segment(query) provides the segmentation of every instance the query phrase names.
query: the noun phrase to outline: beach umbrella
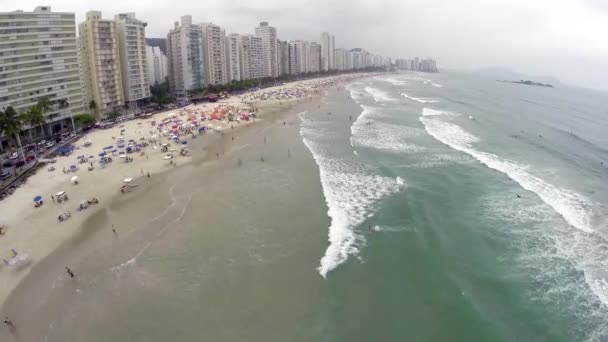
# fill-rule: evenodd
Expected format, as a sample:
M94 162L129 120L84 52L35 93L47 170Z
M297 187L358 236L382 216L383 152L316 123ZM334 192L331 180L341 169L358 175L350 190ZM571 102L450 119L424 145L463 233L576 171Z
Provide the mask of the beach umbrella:
M34 197L33 201L36 202L40 202L42 199L43 198L39 195L35 197Z
M111 145L109 146L104 147L104 150L112 149L114 147Z
M118 151L119 150L115 149L110 152L114 153Z
M89 159L93 159L95 157L93 155L89 155L88 157Z
M71 182L73 183L76 183L78 180L78 176L74 176L71 178Z
M70 170L76 170L77 168L77 166L75 165L71 165L70 168Z
M183 144L181 145L185 145L189 142L185 141L180 142Z
M124 180L123 178L123 183L129 183L134 179L132 178L125 178Z
M106 155L107 154L103 152L98 155L98 156L102 157Z

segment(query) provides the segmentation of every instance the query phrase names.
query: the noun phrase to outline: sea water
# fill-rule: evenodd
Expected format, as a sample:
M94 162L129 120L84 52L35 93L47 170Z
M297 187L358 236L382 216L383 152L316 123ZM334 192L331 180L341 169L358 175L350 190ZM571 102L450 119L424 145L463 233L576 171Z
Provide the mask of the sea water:
M237 151L216 160L179 169L124 202L113 204L96 224L107 224L120 215L133 217L134 232L97 248L85 247L73 263L79 274L77 284L55 275L37 282L37 286L53 286L27 313L41 338L51 341L79 340L194 341L602 341L608 339L608 247L607 240L608 166L608 106L603 93L567 87L545 88L483 80L467 74L394 74L366 79L325 93L318 103L313 101L246 140L236 139Z

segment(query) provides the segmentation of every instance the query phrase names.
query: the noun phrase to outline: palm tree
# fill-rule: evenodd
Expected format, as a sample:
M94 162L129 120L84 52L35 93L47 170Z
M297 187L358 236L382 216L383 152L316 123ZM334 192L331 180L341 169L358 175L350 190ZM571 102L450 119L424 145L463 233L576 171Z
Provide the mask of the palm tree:
M98 117L98 107L95 101L93 100L91 100L89 104L89 109L93 111L94 112L96 117Z
M42 114L43 118L45 118L45 114L51 109L51 104L48 98L46 96L39 99L37 104L39 107ZM52 135L52 129L50 123L49 125L49 133L51 137Z
M5 112L0 112L0 130L7 134L7 136L14 136L16 139L21 152L24 163L25 163L25 155L23 151L19 135L22 127L22 123L17 113L14 108L9 106L3 111Z
M67 98L65 98L57 100L57 104L58 103L60 108L64 109L67 108L69 109L69 105L70 106ZM70 112L70 117L72 125L73 130L75 133L75 125L73 116L71 110Z
M45 122L44 116L42 112L41 108L38 104L33 106L29 110L25 112L20 115L21 122L28 124L31 128L28 130L30 142L33 141L32 136L32 132L34 128L42 126Z

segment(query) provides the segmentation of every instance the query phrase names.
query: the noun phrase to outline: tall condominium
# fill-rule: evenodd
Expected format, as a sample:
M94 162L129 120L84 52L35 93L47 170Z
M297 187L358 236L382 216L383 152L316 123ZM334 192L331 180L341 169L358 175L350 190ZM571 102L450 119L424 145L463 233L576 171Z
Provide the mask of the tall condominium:
M166 55L164 54L159 46L148 46L147 44L146 49L147 69L148 77L148 81L150 85L158 84L165 82L167 77L167 68L168 68Z
M167 36L168 70L170 88L173 94L178 98L187 96L189 90L199 89L204 86L204 77L202 43L202 31L198 25L192 25L192 16L181 16L181 24L175 21L174 28Z
M301 65L300 61L301 59L302 41L293 41L289 43L289 74L294 75L301 73Z
M242 47L242 54L243 64L242 79L257 79L265 77L264 51L262 39L263 38L251 35L241 35Z
M135 108L141 101L150 97L150 85L148 77L148 73L145 38L145 28L148 24L135 18L135 13L117 14L115 17L121 64L123 87L125 101L130 107Z
M278 55L280 55L279 75L284 75L289 74L289 43L286 41L279 41L278 44L278 48L279 52Z
M83 81L86 91L86 103L95 103L90 107L100 114L105 114L122 109L125 103L123 89L116 23L114 20L103 20L100 11L88 11L84 22L79 25L79 43Z
M226 52L226 65L228 76L228 81L241 81L243 60L242 57L242 43L240 35L235 33L227 35L225 44Z
M322 70L324 71L335 70L335 58L334 54L335 46L335 40L333 35L327 32L323 32L321 35L321 56Z
M321 69L321 46L318 44L313 42L309 45L308 64L309 72L316 73L314 72L319 72Z
M309 55L310 43L306 41L302 42L302 47L300 53L300 72L302 73L306 73L310 72L309 67Z
M0 13L0 109L11 106L18 112L26 111L43 97L49 97L52 107L46 114L49 132L55 132L60 130L64 120L70 117L70 113L79 114L84 112L79 72L74 13L52 12L50 6L35 7L33 12L16 11ZM66 106L62 99L67 99L70 107Z
M338 70L347 70L346 65L346 61L348 57L348 54L346 50L342 49L335 49L335 69Z
M200 25L202 32L203 55L205 82L206 85L215 85L227 83L226 53L225 46L225 30L219 26L212 23L204 23Z
M259 26L255 28L255 35L262 38L264 71L264 77L278 77L277 49L277 31L275 27L269 26L268 22L261 22Z

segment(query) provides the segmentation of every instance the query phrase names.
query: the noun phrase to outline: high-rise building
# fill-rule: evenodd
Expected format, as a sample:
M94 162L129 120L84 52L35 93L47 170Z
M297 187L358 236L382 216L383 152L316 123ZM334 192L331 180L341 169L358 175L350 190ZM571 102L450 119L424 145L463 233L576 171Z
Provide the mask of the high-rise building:
M137 20L134 13L128 13L124 14L119 14L115 16L118 44L121 63L123 89L125 101L131 108L137 107L138 103L151 96L146 54L145 35L145 28L148 24L138 19Z
M90 107L95 108L98 114L107 114L114 111L121 111L125 103L124 96L118 38L115 20L103 20L100 11L88 11L85 21L79 24L79 43L83 80L86 90L86 103L91 103Z
M0 109L11 106L18 112L26 111L44 97L48 98L51 103L51 108L45 115L50 133L59 131L65 120L70 118L70 114L80 114L84 112L78 64L78 56L74 13L52 12L50 6L35 7L33 12L16 11L0 13ZM68 107L62 100L67 99ZM8 142L2 142L1 148Z
M289 75L296 75L301 73L301 57L302 41L290 41L289 44Z
M225 45L226 51L226 65L228 77L228 81L240 81L242 76L242 66L243 62L242 57L242 43L241 38L239 34L234 33L227 36Z
M279 51L279 55L281 56L280 61L280 66L279 73L280 75L284 75L289 74L289 43L286 41L279 41L278 49Z
M322 70L324 71L335 70L335 54L334 56L335 48L335 40L333 35L327 32L323 32L321 35L321 56Z
M335 49L335 69L338 70L342 71L343 70L347 70L346 67L346 61L348 57L347 51L343 49Z
M158 84L165 82L167 77L167 58L159 46L146 46L146 54L148 74L148 80L150 85Z
M316 72L320 72L321 68L321 46L318 44L313 42L309 46L308 62L309 72L316 73Z
M202 32L203 54L205 81L205 85L217 85L227 83L228 78L226 64L226 50L225 46L226 40L225 30L219 26L212 23L204 23L200 25Z
M176 97L185 97L191 89L201 89L204 85L204 81L202 31L200 27L192 24L192 16L181 16L181 24L175 21L174 29L169 32L167 36L167 51L169 84L172 92Z
M309 56L310 50L309 52L310 47L310 43L306 41L305 41L301 43L300 60L300 72L303 73L308 73L309 71Z
M255 28L255 36L262 38L264 71L264 77L278 77L277 44L277 31L275 27L269 26L268 22L261 22L259 26Z
M242 46L243 66L242 79L257 79L265 77L265 62L262 38L257 36L249 35L241 35Z

